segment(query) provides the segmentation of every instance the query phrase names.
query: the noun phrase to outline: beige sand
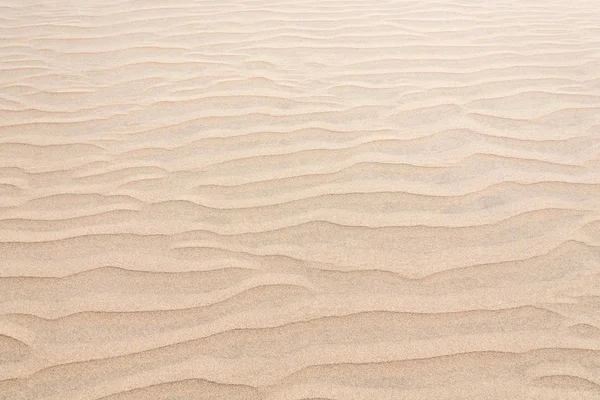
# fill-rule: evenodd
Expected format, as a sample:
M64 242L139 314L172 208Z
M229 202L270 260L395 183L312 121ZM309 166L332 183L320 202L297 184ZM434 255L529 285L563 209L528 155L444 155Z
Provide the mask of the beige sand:
M600 1L365 1L301 1L1 0L0 21L0 400L242 399L494 399L600 399Z

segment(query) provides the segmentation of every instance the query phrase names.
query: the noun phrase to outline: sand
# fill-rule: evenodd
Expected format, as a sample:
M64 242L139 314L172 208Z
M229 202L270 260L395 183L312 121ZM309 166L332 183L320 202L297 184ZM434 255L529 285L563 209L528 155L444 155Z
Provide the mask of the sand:
M282 400L445 399L600 399L600 1L339 1L58 0L45 2L1 0L0 11L0 400L248 399Z

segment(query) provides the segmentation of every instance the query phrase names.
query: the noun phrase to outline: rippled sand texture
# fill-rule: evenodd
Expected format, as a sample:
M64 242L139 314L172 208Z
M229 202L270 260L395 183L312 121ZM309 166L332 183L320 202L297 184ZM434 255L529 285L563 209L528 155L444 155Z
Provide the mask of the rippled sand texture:
M0 400L249 399L495 399L600 399L600 2L562 1L257 1L60 0L44 2L0 0Z

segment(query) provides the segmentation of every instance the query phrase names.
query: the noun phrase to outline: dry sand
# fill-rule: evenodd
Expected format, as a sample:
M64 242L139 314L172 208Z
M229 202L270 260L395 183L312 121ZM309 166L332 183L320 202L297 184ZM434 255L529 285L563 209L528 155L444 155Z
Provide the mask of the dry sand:
M243 399L428 399L600 399L600 1L300 1L0 0L0 400Z

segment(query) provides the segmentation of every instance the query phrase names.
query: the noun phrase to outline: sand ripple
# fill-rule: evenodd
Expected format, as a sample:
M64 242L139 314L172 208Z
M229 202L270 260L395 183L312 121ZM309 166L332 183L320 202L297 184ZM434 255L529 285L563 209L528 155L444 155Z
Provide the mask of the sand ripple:
M598 399L600 394L600 33L600 7L593 1L354 1L159 1L153 0L44 2L3 0L0 7L0 400L241 399Z

